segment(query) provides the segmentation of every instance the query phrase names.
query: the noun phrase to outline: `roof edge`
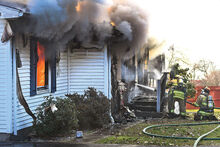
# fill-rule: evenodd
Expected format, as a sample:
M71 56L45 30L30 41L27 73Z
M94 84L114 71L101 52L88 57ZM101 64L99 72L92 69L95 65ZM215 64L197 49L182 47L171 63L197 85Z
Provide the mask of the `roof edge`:
M26 5L17 3L8 2L4 1L0 1L0 5L10 8L18 10L18 11L22 11L24 13L29 13L30 12Z

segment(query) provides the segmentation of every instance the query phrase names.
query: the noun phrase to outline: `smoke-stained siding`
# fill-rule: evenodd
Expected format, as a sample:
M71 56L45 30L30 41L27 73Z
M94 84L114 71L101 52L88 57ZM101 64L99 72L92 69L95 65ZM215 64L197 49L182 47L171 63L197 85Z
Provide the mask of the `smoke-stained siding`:
M83 91L89 88L87 87L94 87L98 90L103 91L106 95L107 87L105 91L105 82L105 65L106 67L105 63L105 53L106 53L103 48L102 50L92 49L85 50L79 49L74 49L70 55L71 62L70 63L70 93L74 93L76 92L81 94L85 92Z
M12 133L12 57L10 41L6 43L0 43L0 133ZM0 35L1 37L4 30L4 28L6 21L4 20L0 20Z

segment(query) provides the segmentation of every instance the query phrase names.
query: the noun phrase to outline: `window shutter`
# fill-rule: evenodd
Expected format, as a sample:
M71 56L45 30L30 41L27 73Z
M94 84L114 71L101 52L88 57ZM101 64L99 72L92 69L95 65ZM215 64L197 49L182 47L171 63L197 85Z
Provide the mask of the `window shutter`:
M50 66L51 64L51 93L54 93L56 90L56 54L52 57L51 62Z
M32 96L36 95L36 80L37 64L37 42L33 39L31 39L30 44L30 96Z

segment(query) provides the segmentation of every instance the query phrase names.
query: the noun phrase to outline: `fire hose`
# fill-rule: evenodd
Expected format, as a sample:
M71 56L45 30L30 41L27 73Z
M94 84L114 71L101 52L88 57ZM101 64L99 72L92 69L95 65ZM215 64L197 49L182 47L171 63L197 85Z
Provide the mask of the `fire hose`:
M195 145L194 143L194 147L196 147L198 143L201 139L206 140L220 140L220 138L208 138L204 137L211 133L218 129L219 127L220 129L220 123L218 120L217 122L213 122L197 123L193 123L177 124L168 124L156 125L152 125L147 127L143 129L143 133L149 136L154 137L166 138L171 139L183 139L196 140ZM166 127L183 126L191 126L206 125L210 125L212 124L219 124L218 127L217 127L209 132L203 135L198 138L194 137L186 137L170 136L162 135L150 133L148 131L149 129L161 127Z
M220 140L220 138L206 138L206 136L210 134L216 130L220 128L220 122L220 121L217 121L215 122L196 123L190 123L180 124L176 124L154 125L149 126L143 129L143 133L149 136L156 137L164 138L175 139L183 139L196 140L194 144L194 147L198 147L197 146L199 142L199 141L204 140ZM197 138L195 137L182 137L172 136L168 136L156 134L153 134L146 131L153 128L163 127L165 127L169 126L167 127L180 126L191 126L206 125L210 125L213 124L219 124L217 127L210 131L204 134ZM193 103L186 101L186 103L196 106ZM214 107L214 109L220 109L219 107Z
M210 131L204 134L197 139L194 144L194 147L197 147L198 144L200 140L201 140L206 136L210 134L219 128L220 128L220 125L217 126L217 127Z
M191 102L187 101L185 102L196 107L199 107L195 105ZM212 109L220 109L220 107L215 107Z

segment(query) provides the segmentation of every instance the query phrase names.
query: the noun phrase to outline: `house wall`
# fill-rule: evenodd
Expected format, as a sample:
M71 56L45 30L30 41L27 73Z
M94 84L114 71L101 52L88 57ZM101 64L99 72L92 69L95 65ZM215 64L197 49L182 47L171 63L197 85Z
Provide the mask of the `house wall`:
M68 60L67 53L69 52L65 51L61 51L60 54L61 59L59 63L57 63L57 76L56 74L57 82L56 80L57 84L55 95L56 96L66 96L64 95L68 93Z
M21 84L22 91L25 98L31 110L34 111L37 107L37 106L43 102L43 96L49 95L47 94L43 94L31 97L30 96L30 47L29 40L26 46L24 47L23 43L22 38L21 36L16 36L15 43L15 48L19 50L22 63L22 67L18 69L19 76ZM16 103L16 119L15 117L16 123L17 130L23 129L23 128L31 126L32 119L25 111L23 107L17 100Z
M93 87L100 91L102 91L107 97L108 95L108 70L107 57L107 53L106 49L99 50L95 49L81 50L83 49L74 49L70 54L70 93L74 93L76 92L81 94L85 92L83 91L89 87Z
M94 87L103 92L108 96L108 66L107 49L103 50L99 50L95 49L84 50L80 49L81 50L74 49L72 53L70 50L61 51L60 55L61 59L59 63L57 63L57 87L56 92L51 95L55 96L64 96L68 93L76 93L74 92L82 93L89 87ZM19 68L19 73L23 94L31 110L35 113L35 109L44 101L44 96L50 95L51 93L38 94L34 96L30 96L30 41L24 48L23 45L22 36L16 36L15 47L20 50L20 55L23 67ZM32 125L32 119L25 111L23 107L19 103L17 99L16 104L16 121L15 125L17 130L23 129Z
M48 92L42 93L43 94L38 94L34 96L30 96L30 44L29 40L28 43L25 48L24 46L23 48L23 42L21 37L20 36L16 36L15 47L20 50L20 55L22 63L22 67L18 69L19 71L19 75L23 94L32 112L35 112L36 108L44 101L44 97L47 96L51 95L56 96L64 96L67 92L67 52L63 51L60 53L61 57L60 61L57 65L57 90L56 92L52 94ZM16 115L17 114L16 120L16 124L17 130L19 130L28 127L32 125L32 119L25 111L22 105L21 106L17 99Z
M11 47L11 43L10 41L6 43L0 43L0 133L12 133L12 56ZM2 36L6 22L5 20L0 19L0 36Z

